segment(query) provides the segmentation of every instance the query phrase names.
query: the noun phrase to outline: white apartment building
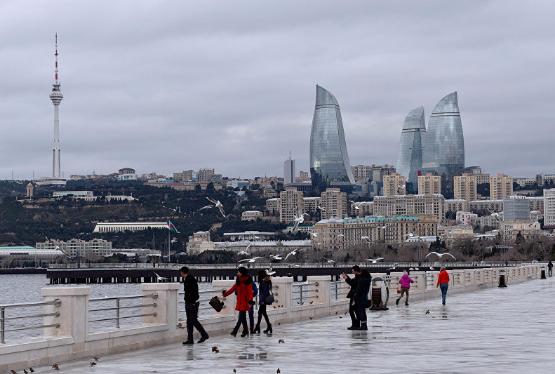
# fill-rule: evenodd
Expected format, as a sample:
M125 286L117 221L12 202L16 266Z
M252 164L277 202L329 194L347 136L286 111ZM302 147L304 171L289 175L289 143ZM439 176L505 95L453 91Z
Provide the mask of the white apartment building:
M134 231L138 231L150 229L168 229L169 227L167 222L98 222L93 231L95 233L108 233L113 232Z
M110 256L115 252L112 248L112 242L101 239L93 239L89 241L78 239L72 239L67 241L55 240L49 240L44 242L36 243L36 250L54 250L58 249L68 256L83 256L90 254L100 256Z
M543 195L544 203L544 228L555 228L555 188L552 189L544 189L544 197Z
M489 180L490 188L490 200L497 200L507 198L513 195L513 178L509 176L501 174L494 176L490 176Z

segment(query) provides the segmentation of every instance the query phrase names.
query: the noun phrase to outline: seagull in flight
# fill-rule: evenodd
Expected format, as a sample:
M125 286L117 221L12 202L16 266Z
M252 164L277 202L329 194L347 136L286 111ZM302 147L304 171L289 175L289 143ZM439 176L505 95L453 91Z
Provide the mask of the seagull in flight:
M296 249L292 251L287 254L284 260L287 261L287 259L291 256L295 256L297 255L297 251L301 250L300 249Z
M270 258L275 261L279 261L283 260L283 257L279 255L270 255Z
M239 254L237 255L243 256L247 256L250 254L246 251L241 251L237 253Z
M161 277L158 273L154 272L153 273L155 274L157 281L165 281L169 279L165 277Z
M298 216L294 216L294 222L293 231L297 231L300 224L304 223L304 217L305 215L309 216L308 215L307 213L302 213L302 214Z
M330 264L334 264L337 262L332 259L329 259L324 257L323 260L324 260L328 263Z
M455 256L447 252L446 253L430 252L424 257L427 258L432 255L434 255L438 257L439 259L443 259L445 257L449 257L453 259L454 260L456 260Z
M313 233L311 232L310 234L311 236L316 238L317 236L318 238L318 234L317 233Z
M212 204L213 204L213 207L218 209L223 218L226 218L226 216L223 205L219 200L216 200L209 197L206 197L207 200Z
M241 263L252 263L256 262L256 260L263 258L261 257L254 257L252 258L247 259L243 259L237 262Z
M378 263L379 262L383 262L384 258L380 257L376 258L369 258L365 260L374 264Z

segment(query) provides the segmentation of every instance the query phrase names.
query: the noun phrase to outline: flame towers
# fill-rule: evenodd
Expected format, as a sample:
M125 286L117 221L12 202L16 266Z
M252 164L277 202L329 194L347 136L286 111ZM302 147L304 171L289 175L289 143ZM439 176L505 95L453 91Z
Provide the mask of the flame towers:
M330 185L349 185L354 184L354 180L347 151L342 119L339 105L335 97L327 90L317 85L316 88L316 98L315 109L312 124L310 143L310 168L312 183L316 190L321 190Z
M409 112L405 119L401 135L399 156L397 164L397 172L407 178L407 181L412 184L412 188L416 188L417 182L417 177L422 168L422 159L423 149L422 144L423 138L426 134L426 130L424 114L424 107L418 107Z
M457 92L452 92L441 99L434 109L429 120L423 148L423 171L442 176L442 192L448 197L452 196L453 176L462 174L465 163L465 156L463 130L458 104Z
M52 178L57 179L61 178L61 166L60 143L59 132L60 134L59 125L59 106L63 98L63 95L60 89L60 83L58 77L58 58L57 37L56 33L55 40L55 68L54 81L51 93L50 94L50 98L54 106L54 134L52 148Z

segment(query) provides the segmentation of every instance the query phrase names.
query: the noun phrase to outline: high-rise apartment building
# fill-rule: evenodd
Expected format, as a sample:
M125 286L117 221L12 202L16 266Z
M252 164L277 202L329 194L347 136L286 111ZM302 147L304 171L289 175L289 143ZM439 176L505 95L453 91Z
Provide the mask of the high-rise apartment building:
M215 174L215 170L214 169L206 168L201 168L197 173L197 181L202 182L210 182Z
M498 200L507 198L513 195L513 178L509 176L501 174L497 174L499 175L489 177L490 191L490 200Z
M290 184L295 182L295 176L296 172L295 167L295 160L291 158L291 154L290 154L288 159L284 162L284 184Z
M422 195L437 194L441 194L442 177L428 173L426 175L422 175L418 176L418 194Z
M442 177L442 193L447 197L451 197L453 193L453 176L462 174L465 164L465 155L463 129L458 104L457 92L453 92L441 99L432 112L424 139L423 156L423 171L432 173Z
M337 100L329 91L317 85L316 88L316 101L312 125L310 141L310 168L312 183L316 190L320 191L334 183L337 184L353 184L354 180L348 155L340 108Z
M424 216L433 217L438 223L444 220L444 197L440 194L430 194L428 195L414 195L378 196L374 197L373 214L376 215L389 217L390 216L407 215Z
M405 177L412 186L416 187L417 181L417 177L421 171L422 167L422 138L425 134L426 130L423 107L419 107L410 111L405 119L401 135L399 157L398 156L397 169L398 173Z
M544 205L544 228L555 228L555 188L550 189L543 189Z
M404 195L406 194L406 178L399 174L396 173L392 174L383 176L383 196L387 196Z
M468 174L464 174L461 176L454 176L454 184L453 182L454 190L454 198L469 201L477 200L477 179L475 175Z
M286 187L285 191L280 192L279 205L280 203L280 221L286 223L293 222L295 218L303 214L304 210L303 192L299 191L294 187Z
M321 217L322 219L335 218L343 218L348 216L348 205L347 194L343 192L338 188L327 188L323 193L322 191L320 201Z
M370 165L354 165L356 166L352 166L352 171L355 182L360 183L367 182L371 179L372 175L372 166Z

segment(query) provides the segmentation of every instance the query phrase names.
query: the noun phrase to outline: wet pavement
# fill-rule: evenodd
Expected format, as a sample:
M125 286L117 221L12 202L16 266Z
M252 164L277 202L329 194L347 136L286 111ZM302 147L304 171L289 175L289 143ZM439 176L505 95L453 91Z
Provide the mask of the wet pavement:
M501 289L497 288L448 297L446 306L441 306L439 294L437 299L413 303L408 307L402 305L385 312L369 312L369 332L353 332L345 330L351 321L344 315L274 327L274 334L270 337L263 335L244 338L225 336L214 336L204 343L185 348L181 344L110 356L102 357L95 367L90 367L88 361L61 364L60 373L174 373L182 372L205 373L245 373L276 373L279 367L281 373L435 373L549 373L555 371L555 282L552 278L547 280L535 280ZM219 353L212 352L212 346L218 346ZM45 368L39 372L55 372Z

